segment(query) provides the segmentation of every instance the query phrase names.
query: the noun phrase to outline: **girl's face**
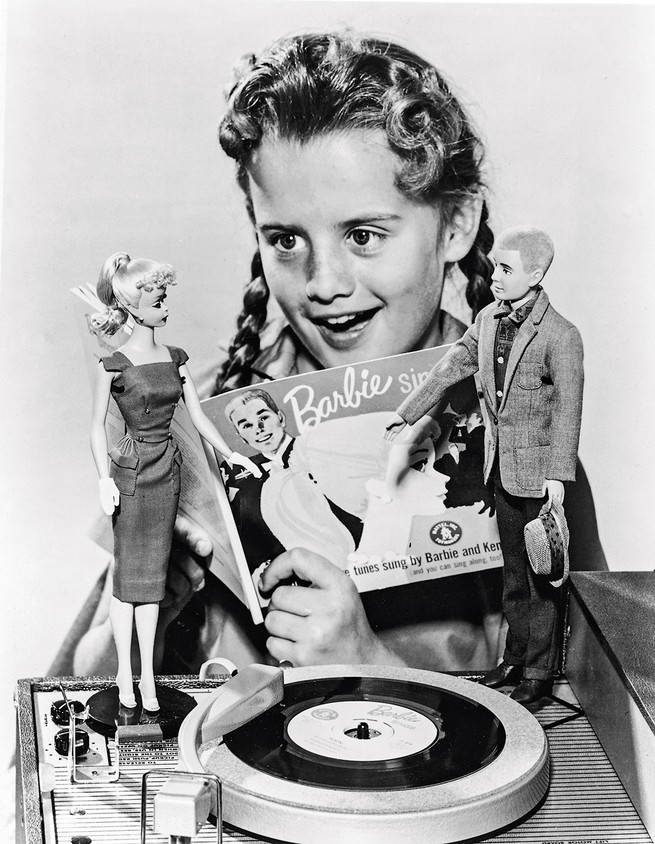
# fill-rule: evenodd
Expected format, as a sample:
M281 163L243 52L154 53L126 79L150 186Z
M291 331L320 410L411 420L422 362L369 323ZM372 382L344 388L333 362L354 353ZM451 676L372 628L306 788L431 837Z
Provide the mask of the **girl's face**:
M272 293L302 343L322 366L328 367L429 347L440 343L439 308L447 249L441 249L444 238L437 211L430 205L417 203L406 196L394 185L399 161L388 147L382 131L353 130L322 135L303 143L272 138L262 142L253 156L248 170L256 230L266 279Z

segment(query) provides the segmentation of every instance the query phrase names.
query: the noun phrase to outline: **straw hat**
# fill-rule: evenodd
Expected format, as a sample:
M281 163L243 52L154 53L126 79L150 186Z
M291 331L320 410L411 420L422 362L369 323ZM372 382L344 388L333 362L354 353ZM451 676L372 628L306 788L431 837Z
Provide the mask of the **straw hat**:
M551 503L547 502L542 506L538 517L527 524L524 529L526 548L531 566L535 574L547 577L555 588L561 586L569 576L569 557L568 553L569 537L569 532L562 504L554 499Z

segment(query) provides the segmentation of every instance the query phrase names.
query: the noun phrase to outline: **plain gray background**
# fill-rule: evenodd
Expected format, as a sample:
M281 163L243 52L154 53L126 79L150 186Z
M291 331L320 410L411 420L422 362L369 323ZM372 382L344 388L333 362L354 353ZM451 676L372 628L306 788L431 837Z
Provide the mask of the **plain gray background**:
M11 694L16 677L42 675L107 558L86 536L98 511L96 475L87 443L91 396L69 287L96 279L105 257L118 250L172 262L181 281L170 297L172 315L160 339L183 346L191 356L191 371L232 329L252 250L252 239L230 163L215 141L224 85L237 58L286 32L347 26L393 37L430 59L450 77L486 138L493 227L532 222L550 231L558 251L545 283L553 304L580 327L586 350L586 383L581 452L594 492L602 538L611 569L652 569L653 507L653 267L655 124L655 9L648 5L527 5L349 2L178 0L10 0L7 12L6 116L1 295L2 391L0 553L3 561L0 720L8 736L12 733Z

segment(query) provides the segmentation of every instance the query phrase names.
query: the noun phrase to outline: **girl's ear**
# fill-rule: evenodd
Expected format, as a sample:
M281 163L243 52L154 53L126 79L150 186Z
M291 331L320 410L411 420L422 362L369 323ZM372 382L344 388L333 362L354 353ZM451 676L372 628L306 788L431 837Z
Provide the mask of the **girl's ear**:
M483 203L483 197L475 196L461 202L457 207L447 228L444 244L444 251L443 255L445 263L454 263L465 257L472 247L478 232Z

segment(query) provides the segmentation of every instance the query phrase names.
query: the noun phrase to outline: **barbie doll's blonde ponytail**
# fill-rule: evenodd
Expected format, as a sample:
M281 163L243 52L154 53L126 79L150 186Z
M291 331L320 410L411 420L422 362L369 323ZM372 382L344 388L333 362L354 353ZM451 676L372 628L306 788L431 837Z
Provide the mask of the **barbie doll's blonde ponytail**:
M103 334L114 335L128 319L127 302L120 302L115 291L115 279L116 275L127 268L131 260L129 255L123 252L119 252L114 254L106 260L100 272L96 290L99 300L106 305L106 311L93 314L90 318L90 328L97 334Z

